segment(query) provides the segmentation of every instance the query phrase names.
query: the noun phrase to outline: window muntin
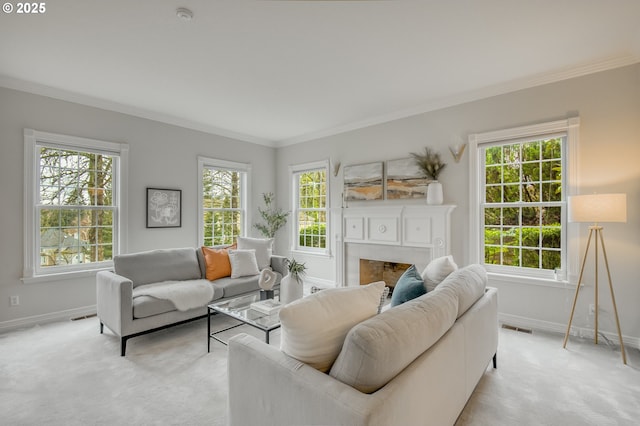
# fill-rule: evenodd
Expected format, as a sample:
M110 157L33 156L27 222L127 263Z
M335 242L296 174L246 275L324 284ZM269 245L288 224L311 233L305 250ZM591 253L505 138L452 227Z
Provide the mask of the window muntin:
M129 145L24 129L25 163L24 196L24 267L22 280L27 283L45 281L111 267L113 257L125 249L126 221L126 190L128 155Z
M239 236L244 235L246 222L247 178L248 169L241 169L225 162L214 160L205 161L201 159L201 208L202 212L201 219L201 244L208 246L234 244Z
M482 258L488 270L505 271L513 268L546 271L551 272L564 269L564 231L565 215L563 170L566 135L553 136L520 141L510 141L479 146L484 180L481 208L482 222Z
M327 166L315 164L308 167L300 166L299 171L294 171L293 175L294 187L294 216L295 220L294 229L294 248L298 250L328 252L328 215L327 202L328 198L327 177Z
M72 150L38 143L37 148L37 160L39 167L38 180L38 198L36 208L39 225L38 242L39 260L38 269L41 271L67 265L105 262L113 259L114 249L114 215L116 211L113 186L114 178L114 165L117 161L117 156L108 154L83 150Z
M39 262L38 267L39 271L69 265L106 262L113 259L114 250L114 214L116 210L113 187L114 177L114 165L117 161L117 156L83 150L71 150L38 143L37 147L38 177L38 198L36 208L39 225L38 241Z

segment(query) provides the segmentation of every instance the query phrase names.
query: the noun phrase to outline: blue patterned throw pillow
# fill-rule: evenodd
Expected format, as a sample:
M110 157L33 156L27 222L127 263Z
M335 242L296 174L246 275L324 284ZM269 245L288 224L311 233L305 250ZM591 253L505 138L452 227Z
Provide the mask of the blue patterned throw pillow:
M414 265L411 265L402 275L397 282L393 290L391 301L391 307L396 306L420 296L426 293L426 288L423 280L421 276Z

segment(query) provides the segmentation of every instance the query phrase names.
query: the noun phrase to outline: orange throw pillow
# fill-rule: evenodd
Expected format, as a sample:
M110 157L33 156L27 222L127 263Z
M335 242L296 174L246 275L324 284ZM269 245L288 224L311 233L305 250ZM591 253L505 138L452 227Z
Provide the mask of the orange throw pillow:
M219 278L228 277L231 275L231 266L227 249L216 249L205 247L201 248L205 260L206 270L206 279L212 281Z

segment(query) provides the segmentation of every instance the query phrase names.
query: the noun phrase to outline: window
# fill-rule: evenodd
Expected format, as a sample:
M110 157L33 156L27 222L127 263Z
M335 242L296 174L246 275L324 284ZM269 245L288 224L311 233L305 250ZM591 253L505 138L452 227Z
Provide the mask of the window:
M25 268L24 275L26 279L42 276L110 267L114 255L118 254L122 248L123 213L122 204L123 197L122 190L126 173L122 173L128 150L127 145L46 133L25 128L25 211L28 217L25 223Z
M328 226L327 217L328 211L327 162L320 162L293 167L291 170L293 178L293 207L294 229L294 249L298 250L324 252L328 254Z
M567 242L566 199L570 178L568 174L568 157L577 138L577 119L475 135L470 138L476 172L472 177L475 181L472 192L475 213L472 218L477 261L484 264L489 272L519 275L551 279L568 270L567 259Z
M200 244L207 246L234 244L238 236L244 235L248 219L247 215L248 185L250 169L249 164L237 163L200 157L199 161L200 201Z

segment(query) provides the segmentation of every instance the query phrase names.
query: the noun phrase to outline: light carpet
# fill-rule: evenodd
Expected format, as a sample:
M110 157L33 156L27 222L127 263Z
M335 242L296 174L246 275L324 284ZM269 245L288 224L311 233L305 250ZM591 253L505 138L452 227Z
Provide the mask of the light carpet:
M56 323L0 334L0 424L12 425L225 425L227 420L227 351L222 344L211 341L211 354L206 352L206 320L200 320L152 334L131 339L127 344L127 357L119 357L119 339L107 330L100 336L98 319L94 318ZM488 369L455 425L563 425L637 425L640 418L640 350L628 348L628 366L622 364L618 348L607 344L593 345L592 341L571 337L566 351L562 346L562 335L539 332L529 334L501 329L498 355L498 369ZM212 329L221 329L234 323L232 319L219 315L212 318ZM225 338L239 332L247 332L261 338L263 334L247 325L227 332ZM279 331L272 333L272 344L279 345Z

